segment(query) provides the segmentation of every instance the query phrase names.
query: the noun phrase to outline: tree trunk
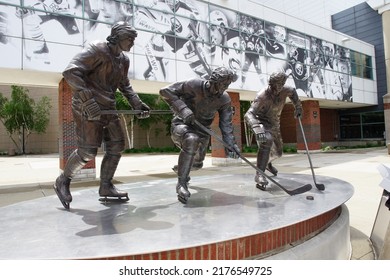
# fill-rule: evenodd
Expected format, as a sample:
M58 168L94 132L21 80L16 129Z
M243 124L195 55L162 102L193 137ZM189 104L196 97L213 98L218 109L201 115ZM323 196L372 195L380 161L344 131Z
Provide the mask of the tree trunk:
M121 116L124 126L127 139L128 143L128 147L131 148L130 145L131 147L131 141L128 128L126 119L124 114L121 114Z
M247 123L245 121L244 124L244 130L246 143L247 147L250 147L252 143L253 135L252 130L249 128Z
M147 143L149 148L151 148L150 139L151 128L150 127L147 131Z
M131 116L130 121L130 130L131 142L130 149L134 148L134 116Z

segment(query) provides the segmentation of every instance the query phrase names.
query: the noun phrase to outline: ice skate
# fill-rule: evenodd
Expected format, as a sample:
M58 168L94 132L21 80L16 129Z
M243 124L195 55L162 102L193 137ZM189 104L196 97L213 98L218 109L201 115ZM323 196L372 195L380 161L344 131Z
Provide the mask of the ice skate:
M99 195L102 197L98 200L105 203L110 202L118 202L120 203L129 201L128 193L120 190L115 187L112 182L113 177L118 165L119 161L121 157L119 154L105 154L102 161L101 168L100 182Z
M278 170L270 163L268 163L266 169L267 170L275 176L277 176L278 172Z
M188 200L188 199L191 195L191 194L188 190L188 186L186 184L182 184L178 183L176 187L176 191L178 195L178 199L181 203L186 204Z
M62 174L57 178L55 183L53 187L58 197L65 209L69 209L70 207L70 203L72 200L72 198L69 187L71 179L67 178Z
M126 202L129 200L128 193L117 189L111 182L101 182L99 190L99 194L101 198L99 198L99 201L104 202Z
M256 188L261 189L259 190L265 191L266 189L267 184L268 186L268 182L266 178L266 177L260 174L256 174L255 179L256 184Z

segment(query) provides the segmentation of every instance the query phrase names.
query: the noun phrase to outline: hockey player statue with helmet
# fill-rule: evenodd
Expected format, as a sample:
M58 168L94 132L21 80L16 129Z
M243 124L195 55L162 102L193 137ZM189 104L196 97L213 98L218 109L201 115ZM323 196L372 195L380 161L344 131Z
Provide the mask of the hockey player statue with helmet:
M179 201L186 204L191 194L188 189L189 177L190 171L202 168L210 138L210 135L205 132L195 124L195 120L209 129L218 111L219 117L219 125L224 141L230 145L230 147L234 147L235 151L227 151L229 157L237 158L237 152L239 149L236 143L233 132L231 99L226 90L234 78L234 74L231 70L224 67L219 67L214 69L208 80L194 78L179 82L174 83L165 87L160 90L160 94L174 112L175 114L171 124L171 136L174 143L181 149L178 160L178 165L173 168L177 172L178 178L176 189Z
M72 109L74 120L76 125L77 143L78 148L69 156L63 172L56 180L54 188L62 204L68 209L72 198L70 191L70 183L72 179L87 163L96 157L98 149L104 140L106 150L101 165L99 195L107 199L111 197L116 199L120 198L128 200L128 193L119 190L113 185L112 180L118 165L125 145L124 134L117 114L105 115L100 114L102 110L116 110L115 92L118 88L134 109L143 111L136 117L144 118L149 116L149 107L142 102L130 84L128 77L128 71L130 63L129 58L122 52L128 52L133 46L137 33L135 29L126 22L118 22L112 26L111 33L107 38L107 42L95 42L91 44L83 51L75 56L63 72L63 76L73 92L72 103Z
M252 129L256 137L258 147L257 158L257 167L262 171L269 170L275 177L279 171L272 165L272 161L282 156L283 148L283 142L280 129L280 116L286 102L287 97L291 100L295 108L295 118L302 116L302 106L295 88L285 85L288 76L283 72L276 72L271 75L269 79L269 86L258 92L250 107L244 116L245 120ZM262 174L256 171L255 179L256 187L264 191L268 183L267 178Z

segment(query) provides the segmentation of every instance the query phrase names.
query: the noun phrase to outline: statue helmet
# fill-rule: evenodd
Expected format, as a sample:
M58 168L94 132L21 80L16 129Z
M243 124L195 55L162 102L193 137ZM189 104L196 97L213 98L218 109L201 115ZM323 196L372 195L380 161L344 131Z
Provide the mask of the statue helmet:
M278 71L280 72L276 72L272 73L269 79L269 85L272 86L278 84L284 85L288 77L286 73L282 71Z
M235 77L235 75L233 71L232 70L225 67L216 67L212 72L209 79L210 81L218 83L219 82L222 80L224 80L228 79L231 81L233 81Z

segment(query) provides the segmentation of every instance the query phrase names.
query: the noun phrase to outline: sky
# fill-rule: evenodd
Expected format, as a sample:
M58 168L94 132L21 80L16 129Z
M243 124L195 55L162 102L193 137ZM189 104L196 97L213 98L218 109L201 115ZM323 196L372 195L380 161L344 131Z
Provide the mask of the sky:
M359 0L276 0L248 0L250 1L262 4L269 7L285 13L305 20L312 23L330 28L331 28L331 15L367 1Z

